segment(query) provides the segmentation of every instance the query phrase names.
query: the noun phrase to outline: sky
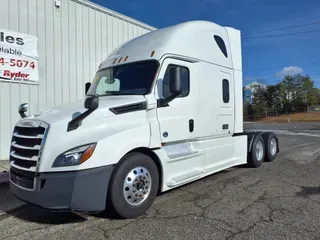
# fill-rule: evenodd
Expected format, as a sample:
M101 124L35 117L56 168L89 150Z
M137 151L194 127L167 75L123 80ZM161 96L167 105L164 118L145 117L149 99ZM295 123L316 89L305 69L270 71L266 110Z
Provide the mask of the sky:
M259 79L266 84L275 84L281 81L284 75L301 73L302 74L308 74L315 82L316 87L320 87L320 0L157 0L90 0L93 2L143 22L157 28L161 28L187 21L194 20L204 20L211 21L223 26L228 26L236 28L240 30L242 35L243 75L244 85ZM307 26L285 29L287 30L269 31L271 30L312 23L319 21L319 24L315 24ZM310 31L318 30L318 32L281 36L269 36L283 34Z

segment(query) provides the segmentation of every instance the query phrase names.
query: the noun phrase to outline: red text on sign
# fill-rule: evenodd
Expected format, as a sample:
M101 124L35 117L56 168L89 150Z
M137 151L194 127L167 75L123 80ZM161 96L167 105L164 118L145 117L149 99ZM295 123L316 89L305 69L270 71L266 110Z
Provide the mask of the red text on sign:
M31 75L30 74L26 74L19 72L12 72L9 70L4 70L3 76L6 77L15 78L13 77L20 78L27 78Z
M7 63L4 58L0 58L0 64L3 65L8 64L12 67L18 66L16 67L23 68L21 67L25 68L29 66L30 67L33 69L35 69L35 64L34 62L30 62L26 60L22 60L10 59L9 63L8 61Z

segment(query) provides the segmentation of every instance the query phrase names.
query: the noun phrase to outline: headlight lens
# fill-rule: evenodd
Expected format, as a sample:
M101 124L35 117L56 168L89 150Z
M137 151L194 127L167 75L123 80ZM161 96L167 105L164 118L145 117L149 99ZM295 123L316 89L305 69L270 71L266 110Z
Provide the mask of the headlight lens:
M96 143L92 144L78 147L70 150L58 156L55 160L52 166L53 167L59 167L74 166L82 164L84 162L90 158L94 151L96 146Z

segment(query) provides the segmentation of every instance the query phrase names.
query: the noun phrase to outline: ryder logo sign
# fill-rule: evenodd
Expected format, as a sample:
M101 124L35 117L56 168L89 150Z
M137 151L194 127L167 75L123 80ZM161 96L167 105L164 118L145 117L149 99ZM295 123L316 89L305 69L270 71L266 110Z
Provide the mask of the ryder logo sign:
M15 32L0 28L0 81L13 82L20 82L25 83L38 84L39 79L38 72L38 52L37 48L38 42L38 37Z

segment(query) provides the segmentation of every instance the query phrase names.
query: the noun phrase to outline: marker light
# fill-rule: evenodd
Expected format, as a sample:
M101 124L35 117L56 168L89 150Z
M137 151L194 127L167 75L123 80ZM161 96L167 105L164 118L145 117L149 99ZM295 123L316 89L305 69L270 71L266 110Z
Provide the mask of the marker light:
M80 160L80 164L81 164L88 160L92 155L95 149L96 145L97 144L92 144L94 145L90 145L85 151L82 156Z

